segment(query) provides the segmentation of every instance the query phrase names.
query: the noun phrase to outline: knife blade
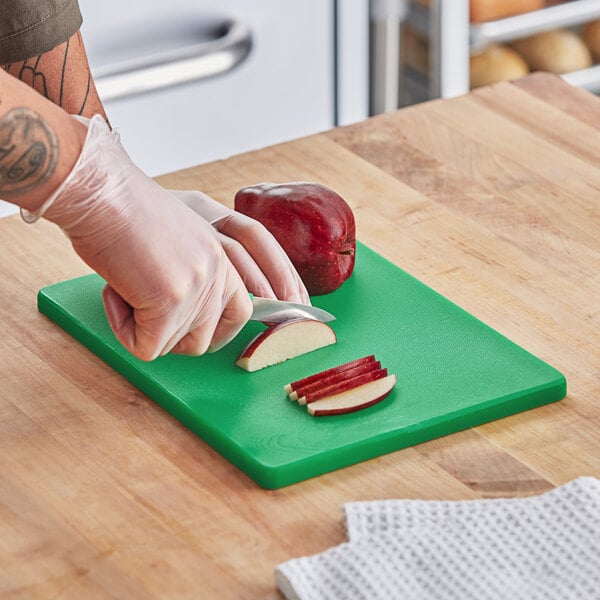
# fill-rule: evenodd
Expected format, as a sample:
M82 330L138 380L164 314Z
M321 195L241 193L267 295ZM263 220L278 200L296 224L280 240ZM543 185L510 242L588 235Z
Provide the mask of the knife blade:
M301 318L317 320L323 322L327 322L335 320L335 316L324 310L313 306L252 296L253 312L250 320L274 323L284 322L293 319Z

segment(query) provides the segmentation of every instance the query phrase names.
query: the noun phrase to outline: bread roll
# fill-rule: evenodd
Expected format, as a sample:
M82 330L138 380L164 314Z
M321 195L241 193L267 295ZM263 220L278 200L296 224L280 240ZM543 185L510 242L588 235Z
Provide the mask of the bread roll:
M522 13L540 9L544 7L544 0L470 0L470 22L475 23L499 19Z
M559 29L545 32L514 42L513 47L526 61L532 71L545 71L559 74L586 68L592 65L592 60L590 52L581 38L572 31L563 29Z
M510 48L499 44L494 44L489 46L481 53L475 54L470 57L470 87L474 88L499 82L499 81L515 79L525 76L529 71L528 66L519 54Z
M587 23L583 30L583 38L586 45L595 59L600 62L600 19Z

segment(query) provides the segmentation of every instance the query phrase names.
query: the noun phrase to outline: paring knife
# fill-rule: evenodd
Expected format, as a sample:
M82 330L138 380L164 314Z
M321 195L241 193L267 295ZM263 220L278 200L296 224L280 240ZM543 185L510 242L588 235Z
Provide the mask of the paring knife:
M277 323L300 318L317 320L323 322L327 322L335 320L335 316L325 310L312 306L258 297L251 295L253 310L250 320L260 321L270 323Z

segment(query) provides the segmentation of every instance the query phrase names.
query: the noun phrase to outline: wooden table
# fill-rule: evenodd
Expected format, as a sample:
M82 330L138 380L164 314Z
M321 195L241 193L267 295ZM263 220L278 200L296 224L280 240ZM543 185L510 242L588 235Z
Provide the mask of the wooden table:
M600 475L600 99L562 83L557 77L538 74L519 81L484 88L458 99L435 101L373 118L363 123L162 177L160 182L171 187L202 189L231 206L236 189L261 181L314 180L336 189L354 207L360 239L482 320L563 372L570 390L564 401L392 454L276 491L264 491L36 310L35 293L42 286L88 272L57 228L44 222L29 227L13 216L0 221L0 386L0 597L5 598L204 598L233 599L278 598L273 575L274 565L294 557L318 552L344 541L340 507L345 501L390 498L463 499L535 494L581 475Z

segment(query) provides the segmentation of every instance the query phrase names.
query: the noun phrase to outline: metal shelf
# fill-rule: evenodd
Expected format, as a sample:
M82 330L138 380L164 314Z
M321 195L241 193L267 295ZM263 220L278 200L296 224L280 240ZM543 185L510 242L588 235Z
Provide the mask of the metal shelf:
M405 21L409 27L429 40L430 54L429 97L451 97L468 91L469 68L468 55L470 51L479 49L490 43L509 42L547 30L580 25L600 17L600 0L573 0L554 6L494 21L477 24L468 24L468 0L432 0L430 7L410 2ZM590 68L562 75L567 82L595 93L600 93L600 64Z
M470 25L469 44L472 49L478 49L489 43L496 42L507 42L541 32L561 27L569 27L579 25L600 17L600 0L571 0L570 2L493 21ZM423 36L428 37L430 31L429 10L425 5L410 3L406 22L412 29Z
M490 43L497 42L508 42L544 31L552 29L576 26L600 17L600 0L573 0L566 3L494 21L470 25L470 49L478 49Z
M561 75L564 80L570 84L587 90L593 93L600 94L600 64L582 70L576 71Z

